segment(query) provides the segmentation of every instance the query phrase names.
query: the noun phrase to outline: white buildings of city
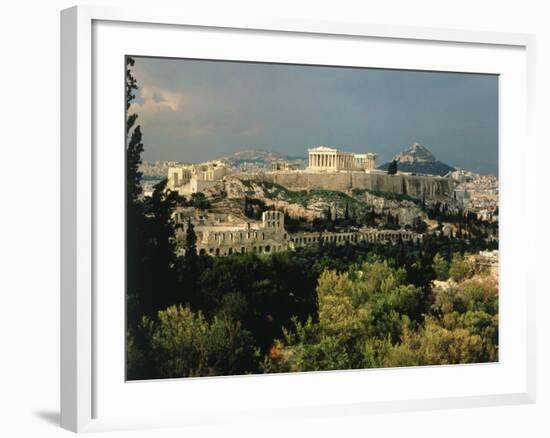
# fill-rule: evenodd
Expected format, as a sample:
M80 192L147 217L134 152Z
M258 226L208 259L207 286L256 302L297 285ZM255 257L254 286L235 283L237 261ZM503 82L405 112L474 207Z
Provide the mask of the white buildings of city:
M193 193L199 192L214 186L220 179L232 172L225 164L220 161L211 161L198 164L172 166L168 168L168 176L167 189L175 191L184 196L188 196Z
M498 177L490 175L480 175L473 172L461 170L456 170L449 175L458 183L455 187L455 198L463 204L465 210L475 212L480 220L492 222L498 221L499 190Z

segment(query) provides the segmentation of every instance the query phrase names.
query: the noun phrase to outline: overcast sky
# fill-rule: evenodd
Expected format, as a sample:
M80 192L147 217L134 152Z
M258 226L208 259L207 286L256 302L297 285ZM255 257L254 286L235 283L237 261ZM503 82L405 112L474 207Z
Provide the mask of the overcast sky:
M133 71L140 87L131 110L138 113L138 121L142 126L145 149L143 157L147 161L170 160L197 162L221 157L242 149L259 149L275 151L294 156L307 156L307 147L325 145L352 152L377 152L381 164L417 141L430 149L439 160L453 166L484 173L496 174L498 170L498 77L488 75L329 67L152 58L137 57Z

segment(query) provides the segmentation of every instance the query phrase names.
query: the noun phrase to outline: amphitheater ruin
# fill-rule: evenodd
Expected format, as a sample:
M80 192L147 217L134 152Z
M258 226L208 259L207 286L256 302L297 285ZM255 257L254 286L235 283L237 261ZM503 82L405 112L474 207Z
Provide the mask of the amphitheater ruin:
M325 243L338 245L349 244L356 244L363 241L378 243L396 243L400 241L420 241L423 235L407 230L381 230L370 228L362 228L354 231L338 232L306 232L288 233L284 226L284 215L281 211L270 210L263 212L261 221L240 221L228 216L224 217L217 215L213 221L201 217L192 221L197 239L196 245L198 254L216 256L225 256L237 253L248 253L267 254ZM189 222L189 216L181 212L174 214L174 221L180 225L177 235L178 251L180 255L184 253L183 245Z

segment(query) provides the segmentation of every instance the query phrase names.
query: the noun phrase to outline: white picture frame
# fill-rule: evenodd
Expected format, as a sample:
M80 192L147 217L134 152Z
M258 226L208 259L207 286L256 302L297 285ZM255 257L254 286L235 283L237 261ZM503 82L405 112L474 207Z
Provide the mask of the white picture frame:
M504 145L513 139L522 143L522 152L536 154L533 131L535 38L530 35L377 25L362 23L317 22L307 20L246 17L228 23L223 17L189 15L184 12L153 9L139 11L106 7L78 6L61 12L61 380L61 426L76 432L213 423L248 417L265 418L275 415L297 418L315 415L361 414L371 412L395 412L408 410L532 403L535 399L535 357L534 264L529 262L534 255L521 256L524 262L512 259L515 247L521 245L527 254L534 254L536 232L531 233L522 240L512 239L502 245L502 253L507 252L516 271L504 273L507 279L521 285L515 302L517 337L510 346L520 346L513 354L516 365L513 371L502 374L501 379L513 378L514 385L493 386L481 393L464 391L434 396L416 396L414 391L408 393L392 392L390 398L363 398L330 391L342 385L355 386L364 375L356 372L300 374L285 377L273 376L270 385L301 385L305 391L319 387L320 378L328 382L325 393L304 395L296 406L276 400L270 404L255 403L257 408L238 396L232 409L223 410L223 393L218 406L196 405L196 411L174 409L169 412L162 405L146 407L148 415L123 413L102 415L106 382L115 377L106 375L108 349L101 355L104 322L101 312L106 301L97 299L98 286L111 278L102 278L97 238L99 218L97 207L102 201L98 185L98 172L101 167L101 179L115 177L116 166L105 166L95 152L97 138L102 138L95 124L102 119L97 109L102 105L95 88L102 72L94 63L105 46L96 27L100 23L148 27L150 32L176 31L180 28L198 31L203 35L229 29L238 33L238 37L253 40L266 33L275 37L303 38L308 36L341 38L337 44L352 44L345 41L382 41L388 45L432 46L446 49L447 44L466 50L480 48L504 54L502 63L510 63L510 74L522 83L515 83L514 99L503 102L501 121L505 121L512 102L520 102L513 115L518 131L502 132ZM535 176L520 158L516 175L523 182L516 188L507 183L511 173L506 171L512 159L507 145L501 152L501 198L503 202L501 235L514 228L513 212L505 216L506 206L519 199L535 204L536 194ZM265 376L204 379L193 379L188 389L233 392L242 387L247 397L259 396L251 387L263 387ZM423 374L423 378L445 379L464 369L463 379L487 372L473 366L464 365L451 368L429 367L414 372ZM378 370L377 378L404 382L411 376L407 370ZM160 382L125 383L121 380L120 386L131 387L131 396L153 390ZM159 390L177 395L179 383L174 380L160 383ZM458 58L446 68L451 71L472 71ZM483 67L480 71L502 74L498 61L495 68ZM411 68L415 63L403 57L401 68ZM536 230L535 215L528 218L529 229ZM514 326L507 314L504 329ZM156 50L153 38L146 50ZM115 397L125 394L112 392L108 397ZM438 69L436 64L423 67ZM200 44L193 54L200 54ZM117 338L124 339L124 329ZM514 54L505 59L504 52ZM506 369L505 362L497 364ZM249 59L256 59L252 51ZM120 342L112 347L120 348Z

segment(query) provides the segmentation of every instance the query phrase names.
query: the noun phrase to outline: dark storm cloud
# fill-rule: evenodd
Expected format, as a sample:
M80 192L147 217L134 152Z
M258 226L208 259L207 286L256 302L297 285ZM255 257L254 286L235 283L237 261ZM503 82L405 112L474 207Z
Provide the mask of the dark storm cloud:
M496 76L467 74L284 65L143 58L136 58L134 72L140 87L133 110L137 112L143 128L146 160L173 160L194 162L220 157L242 149L260 149L276 151L295 156L306 156L308 146L326 145L354 152L377 152L381 164L416 141L428 147L438 159L451 165L484 173L497 173L498 137L498 80Z

